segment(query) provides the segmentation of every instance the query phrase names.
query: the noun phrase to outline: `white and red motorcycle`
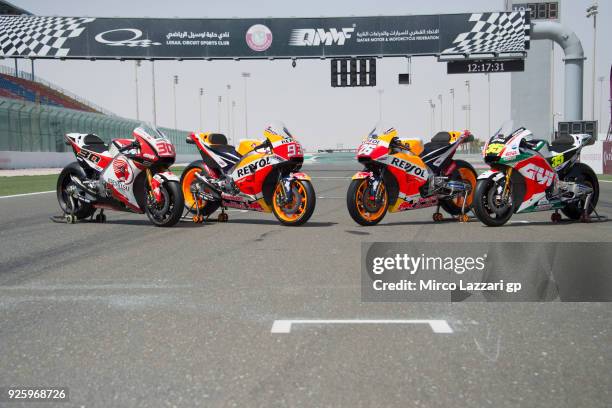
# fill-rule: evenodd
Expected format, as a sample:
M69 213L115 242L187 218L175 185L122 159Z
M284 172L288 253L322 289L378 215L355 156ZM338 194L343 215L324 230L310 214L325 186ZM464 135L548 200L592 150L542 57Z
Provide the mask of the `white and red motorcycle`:
M107 146L102 139L93 134L70 133L65 135L66 144L71 146L78 160L69 164L60 173L57 184L57 198L67 223L74 223L79 220L94 216L96 210L100 208L100 213L95 217L95 221L103 222L107 219L102 210L109 209L139 213L145 213L153 224L166 227L173 226L180 220L184 204L184 200L180 190L178 177L168 170L174 162L176 155L174 146L160 130L146 126L135 128L133 135L134 139L115 139Z

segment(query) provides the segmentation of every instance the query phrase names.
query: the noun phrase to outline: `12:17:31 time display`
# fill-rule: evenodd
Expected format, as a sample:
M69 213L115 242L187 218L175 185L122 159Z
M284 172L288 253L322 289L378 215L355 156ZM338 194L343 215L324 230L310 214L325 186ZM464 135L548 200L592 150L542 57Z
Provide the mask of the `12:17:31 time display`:
M505 72L504 62L478 62L476 63L467 63L467 73L476 72Z

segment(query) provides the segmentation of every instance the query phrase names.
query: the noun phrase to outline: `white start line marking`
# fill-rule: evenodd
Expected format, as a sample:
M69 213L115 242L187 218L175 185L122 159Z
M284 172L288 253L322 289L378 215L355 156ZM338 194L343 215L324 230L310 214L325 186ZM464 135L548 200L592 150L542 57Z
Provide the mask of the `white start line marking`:
M453 330L452 329L446 320L417 319L405 320L373 319L343 319L321 320L317 319L309 320L298 319L294 320L274 320L271 330L271 333L276 334L287 334L291 333L292 325L299 324L327 325L350 324L428 324L434 333L441 334L452 334Z
M5 198L21 197L35 195L51 193L57 192L54 189L53 191L49 191L37 192L21 194L12 195L4 196L0 196L0 199Z

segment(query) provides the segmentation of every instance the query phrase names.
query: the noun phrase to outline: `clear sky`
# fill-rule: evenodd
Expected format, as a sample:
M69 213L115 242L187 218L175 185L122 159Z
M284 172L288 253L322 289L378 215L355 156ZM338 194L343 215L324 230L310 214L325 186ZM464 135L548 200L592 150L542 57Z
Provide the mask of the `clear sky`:
M396 127L402 136L416 136L427 139L431 136L429 99L436 101L436 132L442 118L444 129L450 129L452 121L450 87L455 89L455 129L465 128L465 113L460 109L467 99L464 81L470 79L472 87L472 131L483 139L488 132L488 104L487 81L485 75L447 75L445 64L428 57L413 58L413 84L408 86L397 84L397 74L406 70L406 58L390 58L377 61L377 88L330 88L330 61L300 60L293 69L289 60L265 61L165 61L156 63L158 125L172 127L174 122L172 90L173 75L180 77L177 89L178 127L187 130L199 129L199 88L205 88L204 129L217 130L220 111L221 131L228 133L227 84L231 85L230 100L235 100L234 119L236 138L244 137L244 84L241 72L251 72L248 86L248 120L250 137L259 137L266 122L281 119L307 148L346 146L355 147L363 135L373 128L379 117L379 89L383 89L382 100L382 117L384 122ZM208 1L202 0L157 1L153 0L11 0L13 4L40 15L111 17L292 17L423 14L500 11L506 2L502 0L380 0L376 1L312 0L303 2L276 0L261 1L243 0ZM134 61L36 61L36 74L122 116L135 118ZM590 116L591 74L591 58L593 39L592 21L585 18L585 11L592 0L563 0L561 5L562 23L573 29L582 41L588 59L585 63L585 119ZM601 0L598 21L598 49L596 77L604 76L604 124L609 124L608 79L612 55L612 0ZM493 74L491 82L493 128L510 117L510 74ZM145 61L139 71L139 87L141 120L152 121L151 65ZM563 96L562 51L557 46L555 85L556 111L562 112ZM596 89L596 115L599 116L600 82ZM20 69L29 70L29 61L20 61ZM4 60L3 65L13 66L12 60ZM219 108L218 95L223 95L223 103ZM443 99L441 116L439 93Z

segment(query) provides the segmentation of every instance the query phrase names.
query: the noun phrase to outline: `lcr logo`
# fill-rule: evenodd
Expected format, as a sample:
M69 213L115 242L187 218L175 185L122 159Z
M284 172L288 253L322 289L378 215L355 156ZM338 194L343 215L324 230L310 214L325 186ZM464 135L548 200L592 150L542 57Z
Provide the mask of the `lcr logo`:
M338 29L334 28L327 30L323 28L311 29L296 29L292 30L291 37L289 43L292 46L317 46L324 45L328 46L333 45L343 46L347 39L351 38L352 33L355 31L355 26L351 27Z

